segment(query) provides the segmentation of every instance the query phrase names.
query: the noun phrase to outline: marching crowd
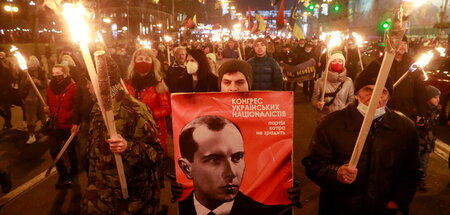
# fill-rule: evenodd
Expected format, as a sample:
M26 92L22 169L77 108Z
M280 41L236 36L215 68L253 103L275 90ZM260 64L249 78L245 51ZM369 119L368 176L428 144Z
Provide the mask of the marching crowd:
M88 186L82 206L84 214L158 214L160 208L159 197L164 175L161 163L168 156L168 146L171 133L171 110L170 93L183 92L232 92L254 90L278 91L283 90L295 90L297 85L302 86L303 93L317 111L317 127L311 145L311 152L302 161L306 169L307 176L321 187L320 214L395 214L398 210L405 214L417 188L426 191L425 179L429 154L433 151L436 138L435 128L439 117L439 90L431 85L426 87L421 70L416 70L394 89L393 84L412 65L417 50L409 50L406 37L397 50L390 74L375 114L375 118L357 168L347 166L362 120L366 112L382 58L374 58L372 62L365 64L362 72L355 41L350 38L330 54L322 54L324 43L317 38L294 40L267 37L248 41L228 41L224 44L193 41L170 46L155 43L153 48L140 48L138 44L117 45L108 49L108 65L111 87L117 86L117 90L113 90L114 104L118 113L115 117L119 138L109 138L92 89L92 85L78 51L70 47L63 48L57 55L49 51L41 57L28 56L28 72L45 100L45 105L40 101L24 71L20 70L15 59L4 52L0 52L0 114L4 120L3 130L11 129L11 105L21 106L28 136L27 144L35 144L41 138L48 136L51 157L55 158L66 140L74 133L77 137L67 150L69 160L68 165L61 161L55 163L59 174L57 188L64 188L76 182L78 173L84 169L88 176ZM122 199L112 152L121 154L124 160L130 195L129 201ZM286 67L299 65L311 61L315 72L311 78L297 82L286 77ZM8 192L11 188L10 175L1 168L0 176L3 192ZM86 161L84 166L79 166L80 160ZM321 75L326 68L329 74Z

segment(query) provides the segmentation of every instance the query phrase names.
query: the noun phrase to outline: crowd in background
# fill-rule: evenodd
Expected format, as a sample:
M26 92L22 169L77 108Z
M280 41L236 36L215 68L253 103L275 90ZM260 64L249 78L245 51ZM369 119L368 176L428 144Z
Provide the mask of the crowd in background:
M250 90L295 90L297 85L302 86L303 93L318 112L318 122L332 112L343 109L355 101L353 83L361 72L361 63L370 69L380 63L380 56L375 54L369 62L368 56L364 56L365 62L360 62L355 41L349 39L329 55L322 53L325 44L317 38L298 40L266 37L245 41L236 41L232 40L220 43L189 41L168 45L162 43L154 42L152 47L142 48L138 42L108 46L108 54L117 65L119 76L123 79L128 92L134 97L144 103L151 111L157 130L157 135L164 152L163 156L167 157L171 110L170 93L183 92L219 92L218 72L222 63L230 59L242 58L252 66L253 78ZM54 159L62 146L59 144L73 133L78 133L77 140L80 144L72 144L68 151L70 159L70 168L61 163L56 165L60 176L57 186L66 186L76 180L76 175L82 168L78 166L79 160L83 160L87 152L82 151L89 140L90 116L94 104L89 86L90 82L79 51L72 47L57 47L57 54L48 48L42 56L27 55L28 72L47 103L42 105L31 85L25 72L20 70L14 57L4 51L0 52L0 115L4 118L3 129L12 129L11 106L21 106L23 127L29 134L27 144L33 144L43 137L48 135L51 147L51 154ZM440 94L432 87L426 87L419 72L409 79L395 91L388 105L394 109L401 111L417 124L418 129L423 131L423 162L422 169L426 170L427 155L431 152L434 146L435 134L429 131L435 129L437 104L427 102ZM398 49L391 73L393 79L398 79L423 49L428 49L421 40L410 41L408 50L406 39L402 48ZM313 60L313 66L316 71L312 79L291 85L285 74L285 65L295 66ZM47 123L49 117L57 121L49 135L37 129ZM323 85L327 83L324 101L321 97ZM326 68L330 69L326 80L321 74ZM375 50L376 42L362 53ZM425 180L425 170L421 181Z

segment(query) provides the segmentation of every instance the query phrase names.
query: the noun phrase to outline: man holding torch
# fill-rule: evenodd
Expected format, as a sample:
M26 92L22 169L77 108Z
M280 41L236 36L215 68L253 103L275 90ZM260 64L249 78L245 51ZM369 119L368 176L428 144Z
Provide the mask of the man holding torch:
M105 124L99 102L93 107L89 142L87 149L88 171L88 184L83 204L83 214L159 214L160 194L159 171L163 155L163 149L159 141L156 123L147 106L134 98L125 89L120 83L120 71L117 64L103 52L95 52L99 82L102 87L102 92L110 90L110 97L103 93L101 97L105 112L111 108L114 116L112 120ZM121 186L113 154L120 154L122 161L127 184L128 198L124 199L121 190ZM87 86L92 95L93 99L97 98L94 94L92 82L88 81ZM113 127L117 128L115 137L111 137L108 131Z
M393 80L388 79L382 92L369 133L356 168L349 167L349 162L363 119L366 114L380 67L376 65L371 65L358 77L355 83L355 96L358 104L348 106L342 110L332 113L322 121L316 129L310 148L310 154L301 161L306 169L307 176L321 187L319 214L395 214L398 210L407 215L409 205L413 198L420 177L418 151L417 133L413 122L402 114L391 110L385 107L393 93Z

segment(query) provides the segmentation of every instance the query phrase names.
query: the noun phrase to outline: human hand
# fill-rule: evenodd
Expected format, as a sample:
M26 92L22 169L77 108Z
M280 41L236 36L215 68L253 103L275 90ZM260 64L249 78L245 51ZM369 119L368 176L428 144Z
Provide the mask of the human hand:
M295 180L294 183L293 187L291 187L288 191L288 199L292 201L292 205L294 205L299 208L302 208L302 205L300 201L301 192L300 183L299 181Z
M41 85L41 81L39 79L32 77L33 82L37 85Z
M318 101L317 104L318 109L321 110L322 110L325 104L326 103L322 101Z
M417 116L416 119L416 125L420 127L423 127L425 125L425 121L423 117Z
M120 153L124 152L127 148L127 141L119 134L118 133L117 138L112 138L107 140L108 144L109 142L111 152L116 153Z
M386 206L388 209L399 209L397 204L393 201L392 200L388 202Z
M354 182L356 178L358 169L354 168L351 167L347 164L340 166L337 172L337 181L343 184L350 184Z
M79 125L77 125L73 124L71 129L71 133L78 133L79 129Z
M44 112L46 113L50 113L49 105L48 107L47 104L44 108Z
M172 203L176 202L180 197L181 199L182 193L182 184L176 182L176 177L175 175L171 173L167 173L166 176L170 179L171 183L171 191L172 197L171 201Z

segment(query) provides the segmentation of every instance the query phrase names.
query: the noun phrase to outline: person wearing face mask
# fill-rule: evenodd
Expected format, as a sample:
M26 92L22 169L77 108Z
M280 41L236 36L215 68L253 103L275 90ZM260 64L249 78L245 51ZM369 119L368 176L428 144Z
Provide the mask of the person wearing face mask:
M374 215L382 215L395 214L399 211L403 214L408 214L409 206L414 196L421 175L419 169L418 138L414 123L401 113L389 110L386 106L393 92L393 79L388 78L380 98L374 118L357 166L353 168L348 165L365 115L369 104L380 67L376 65L365 69L355 81L355 95L357 103L350 105L342 110L329 114L317 127L311 143L309 153L302 161L305 168L307 177L320 186L321 190L319 208L319 215L338 214L355 215L359 214Z
M306 41L305 39L301 39L298 41L298 45L295 47L294 51L297 55L298 56L299 56L304 52Z
M322 120L325 116L333 112L343 109L348 105L354 102L354 90L353 83L351 79L347 77L346 73L345 64L345 60L344 56L340 53L335 53L331 55L328 63L329 67L327 80L324 80L324 76L318 79L314 87L314 91L311 100L312 106L318 110L318 121ZM324 84L324 81L326 81L325 97L324 100L326 101L321 101L321 97Z
M158 137L164 149L164 154L167 158L168 154L167 132L166 119L171 114L170 95L168 88L162 79L160 62L153 56L151 50L143 48L135 51L128 69L128 79L125 83L130 94L147 105L151 111L158 127Z
M45 123L46 117L43 109L43 105L35 91L32 87L29 78L23 78L20 80L19 87L20 91L23 98L23 102L25 107L24 110L26 116L27 122L28 139L26 143L29 144L36 142L35 131L36 121L41 121L41 123ZM48 86L48 82L46 72L42 69L39 60L35 56L31 56L27 63L28 65L28 72L39 91L41 95L45 96L45 90Z
M187 72L180 77L177 82L176 92L215 92L219 91L217 83L217 77L211 72L211 68L207 58L203 51L199 49L193 49L188 51L186 67Z
M47 98L45 110L54 120L53 128L50 132L48 141L50 145L50 154L54 160L62 147L64 142L68 139L71 133L78 133L79 127L79 101L76 96L77 86L70 76L68 67L63 64L56 64L52 69L52 78L48 88L47 89ZM56 167L59 174L58 181L55 187L60 188L68 186L75 180L78 172L78 161L75 146L75 144L70 144L66 152L69 156L69 166L65 165L61 158L56 164ZM77 140L73 140L74 143Z

